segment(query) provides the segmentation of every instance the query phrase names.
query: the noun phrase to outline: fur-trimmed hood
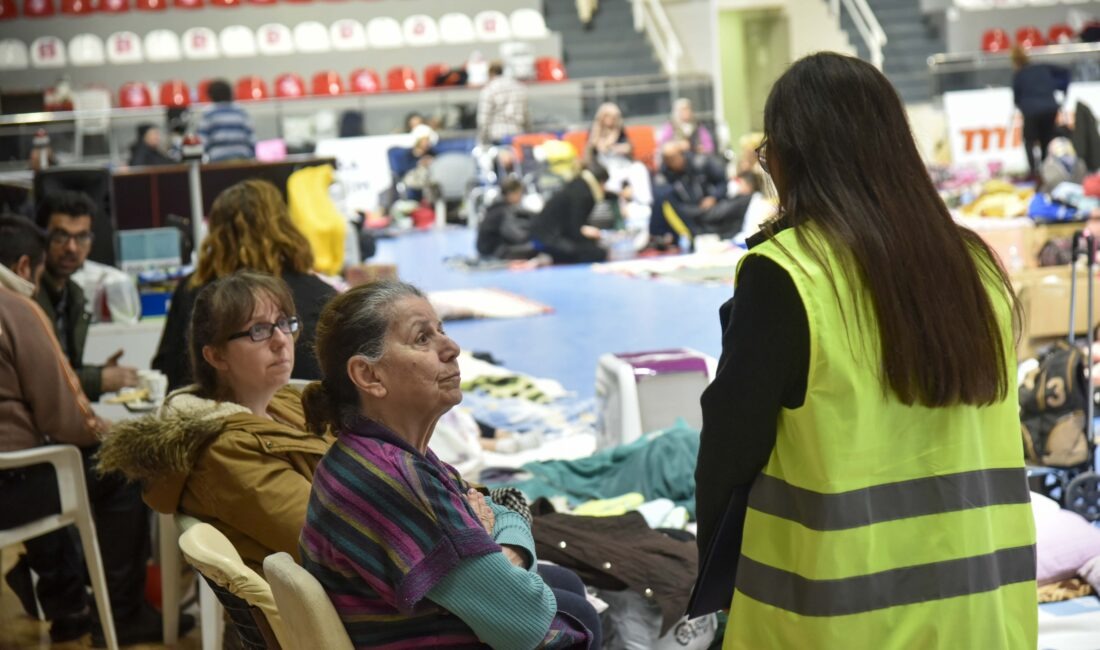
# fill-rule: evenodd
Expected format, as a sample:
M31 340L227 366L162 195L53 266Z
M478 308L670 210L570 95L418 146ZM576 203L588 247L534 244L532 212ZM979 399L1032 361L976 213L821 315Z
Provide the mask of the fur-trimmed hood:
M178 390L169 395L158 414L114 423L98 454L98 465L101 472L118 472L143 485L145 500L158 512L172 513L178 510L180 499L190 474L204 451L215 438L228 431L296 438L310 438L315 437L299 429L257 416L241 405L231 402L222 402L198 397L193 386ZM292 388L283 388L273 399L269 410L284 422L302 422L300 394Z

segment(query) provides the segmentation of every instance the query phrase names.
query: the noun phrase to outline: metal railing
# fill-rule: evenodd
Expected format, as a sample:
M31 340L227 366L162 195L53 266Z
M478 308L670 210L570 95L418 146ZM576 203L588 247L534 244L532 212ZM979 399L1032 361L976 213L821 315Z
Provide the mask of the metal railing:
M857 30L869 51L872 64L881 70L883 65L883 49L887 42L887 36L866 0L829 0L832 12L839 20L841 4L850 16Z
M663 70L666 74L673 75L678 73L680 59L683 55L683 50L680 42L662 5L659 0L626 0L632 3L634 28L639 33L644 31L655 50Z
M1010 86L1013 74L1013 69L1009 50L998 52L967 52L934 54L927 59L934 94L941 95L946 92L996 86ZM1033 47L1028 50L1028 57L1034 62L1059 65L1071 69L1075 81L1100 79L1100 43L1072 43Z

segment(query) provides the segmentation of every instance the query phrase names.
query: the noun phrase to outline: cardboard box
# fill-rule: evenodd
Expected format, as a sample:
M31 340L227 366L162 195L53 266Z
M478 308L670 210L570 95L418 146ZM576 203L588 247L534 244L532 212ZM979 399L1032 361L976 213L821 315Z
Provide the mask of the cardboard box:
M1025 270L1013 274L1012 280L1023 311L1023 327L1018 353L1021 359L1031 355L1040 347L1054 340L1068 336L1069 330L1070 278L1070 265ZM1088 301L1086 268L1079 266L1076 270L1078 287L1078 299L1075 314L1075 331L1080 335L1086 335L1090 328L1087 317ZM1094 321L1100 321L1100 280L1095 280L1094 293Z
M975 231L996 253L1005 267L1013 271L1038 268L1038 255L1043 246L1051 239L1069 238L1082 229L1084 224L1077 222L1050 224L1035 224L1029 219L966 218L959 220L961 224Z

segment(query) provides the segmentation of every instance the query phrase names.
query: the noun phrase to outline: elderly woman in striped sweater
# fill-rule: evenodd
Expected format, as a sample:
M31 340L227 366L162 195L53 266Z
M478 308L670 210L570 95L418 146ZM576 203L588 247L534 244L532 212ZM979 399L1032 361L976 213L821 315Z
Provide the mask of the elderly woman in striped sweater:
M549 584L536 569L534 546L527 519L484 498L427 447L438 418L461 401L458 347L444 332L440 320L422 293L411 285L393 281L360 286L332 300L322 312L316 334L317 355L324 379L307 387L303 397L308 425L313 431L335 430L339 439L317 468L300 545L302 563L325 587L356 647L543 648L598 648L600 623L575 576Z

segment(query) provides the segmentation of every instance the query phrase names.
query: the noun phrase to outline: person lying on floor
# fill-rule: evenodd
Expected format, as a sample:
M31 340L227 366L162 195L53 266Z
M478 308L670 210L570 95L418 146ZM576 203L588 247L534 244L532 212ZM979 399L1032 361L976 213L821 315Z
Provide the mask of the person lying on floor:
M188 342L195 384L171 393L157 416L118 423L100 451L100 469L119 472L142 483L145 501L159 513L185 513L207 522L227 536L249 566L260 571L265 556L282 550L298 558L298 537L304 523L311 482L316 467L335 439L328 435L307 433L299 391L288 386L300 324L288 286L281 280L265 273L241 271L205 286L195 300Z
M331 598L356 648L435 646L453 648L594 648L600 646L600 622L575 575L559 567L561 576L543 578L537 570L534 545L528 520L474 491L454 468L442 462L428 446L438 419L462 400L457 344L445 334L437 314L419 289L401 282L387 281L358 286L330 302L322 313L317 332L317 355L324 379L310 384L302 394L308 425L313 432L337 431L338 440L317 467L300 545L302 565L316 577Z
M606 169L597 163L589 163L580 174L548 199L542 210L533 220L531 230L535 250L548 254L556 264L604 262L608 256L608 250L600 244L600 230L588 224L588 219L597 203L604 200L604 185L609 178Z

